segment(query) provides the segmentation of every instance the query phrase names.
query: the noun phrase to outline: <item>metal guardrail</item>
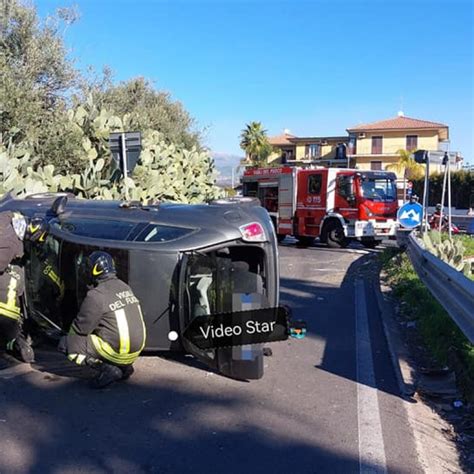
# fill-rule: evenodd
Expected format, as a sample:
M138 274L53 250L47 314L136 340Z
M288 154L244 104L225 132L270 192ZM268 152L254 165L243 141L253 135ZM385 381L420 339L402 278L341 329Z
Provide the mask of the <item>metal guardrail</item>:
M411 233L408 238L407 252L414 267L419 277L431 293L444 308L469 340L474 344L474 282L467 278L466 276L424 249L423 243Z

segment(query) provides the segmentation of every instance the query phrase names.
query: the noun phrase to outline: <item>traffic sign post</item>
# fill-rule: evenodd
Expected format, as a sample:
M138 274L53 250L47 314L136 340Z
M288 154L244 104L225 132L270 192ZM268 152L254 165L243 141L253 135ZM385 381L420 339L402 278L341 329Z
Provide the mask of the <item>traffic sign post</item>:
M119 179L121 173L125 181L125 199L128 200L128 186L125 178L129 177L132 173L134 168L139 160L141 149L141 132L127 132L123 133L111 133L109 137L109 144L113 159L116 165L116 169L113 174L111 179L114 180Z
M401 207L398 211L397 216L398 221L401 226L407 229L413 229L421 225L423 221L423 207L419 203L413 202L408 202Z

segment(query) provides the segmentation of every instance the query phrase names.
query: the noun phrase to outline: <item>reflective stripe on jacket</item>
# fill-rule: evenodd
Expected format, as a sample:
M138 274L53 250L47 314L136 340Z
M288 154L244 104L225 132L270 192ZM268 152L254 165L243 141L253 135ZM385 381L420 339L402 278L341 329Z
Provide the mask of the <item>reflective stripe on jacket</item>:
M14 265L9 265L6 271L0 274L0 317L5 317L16 320L20 320L21 310L20 297L23 293L24 287L23 269L21 267Z

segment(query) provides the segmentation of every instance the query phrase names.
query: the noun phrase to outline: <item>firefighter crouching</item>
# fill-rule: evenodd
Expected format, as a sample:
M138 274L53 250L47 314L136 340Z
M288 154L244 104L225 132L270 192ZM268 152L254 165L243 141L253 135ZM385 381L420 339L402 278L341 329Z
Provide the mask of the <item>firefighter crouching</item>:
M22 262L23 252L23 244L22 240L25 234L26 220L19 214L7 211L0 213L0 346L16 358L25 362L30 363L34 361L34 353L23 331L24 314L22 310L24 289L24 274ZM7 364L0 362L2 368Z
M116 381L128 379L133 373L133 364L144 347L146 335L142 313L139 302L128 285L117 277L114 263L112 258L107 252L95 251L87 259L87 269L94 285L88 292L81 306L78 314L71 326L70 333L61 340L59 350L65 352L70 360L80 365L87 365L98 370L97 376L93 379L92 384L95 388L102 388Z

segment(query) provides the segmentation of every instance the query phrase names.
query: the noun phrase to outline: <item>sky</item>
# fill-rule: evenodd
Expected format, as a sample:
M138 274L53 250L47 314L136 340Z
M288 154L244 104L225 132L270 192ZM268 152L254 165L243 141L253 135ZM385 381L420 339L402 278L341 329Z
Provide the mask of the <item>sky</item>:
M288 0L132 0L35 0L40 16L52 13L58 7L76 5L80 14L80 20L65 31L64 38L70 55L81 69L92 66L99 71L106 65L112 69L117 82L141 75L152 80L157 89L168 90L175 100L179 100L196 120L199 129L206 129L204 142L213 152L240 156L239 135L247 122L260 120L270 136L281 134L285 128L299 136L338 136L347 134L345 129L358 124L395 117L401 109L406 116L448 124L450 128L450 149L459 152L474 165L473 1L469 0L320 0L310 1Z

